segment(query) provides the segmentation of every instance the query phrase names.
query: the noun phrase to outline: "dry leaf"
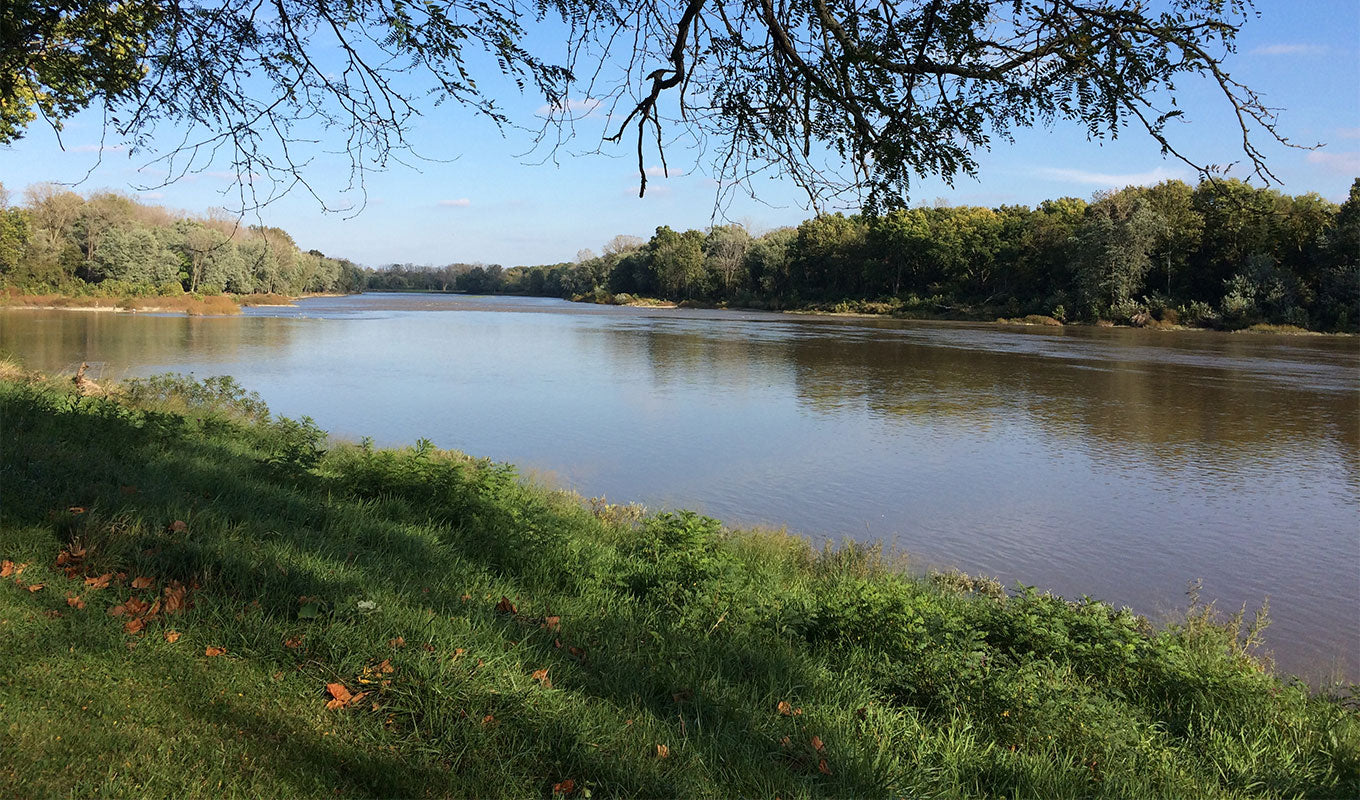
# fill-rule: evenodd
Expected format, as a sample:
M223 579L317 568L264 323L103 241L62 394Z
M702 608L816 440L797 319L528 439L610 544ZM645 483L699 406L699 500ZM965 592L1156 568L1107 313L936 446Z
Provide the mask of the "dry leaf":
M398 636L388 641L388 646L395 648L403 648L406 644L404 637Z
M77 515L85 513L86 511L85 507L76 506L72 506L67 509L69 513Z
M347 688L341 683L327 683L326 688L332 698L325 706L329 709L335 709L342 708L352 700L353 696Z
M85 608L85 602L79 596L68 596L66 599L68 606L75 608L79 610Z
M378 672L385 674L394 672L394 668L391 664L389 659L384 659L376 668Z
M561 782L555 783L552 788L553 795L559 795L568 796L574 793L575 789L574 779L567 779Z
M543 668L533 672L531 676L533 679L538 681L546 688L552 688L552 683L548 676L548 668Z
M482 719L482 724L487 725L491 724L495 722L495 717L491 714L486 714Z
M791 716L793 712L791 704L787 701L780 701L777 705L777 710L780 715Z
M110 582L113 577L112 573L106 573L97 577L88 578L83 582L94 590L101 590L107 588Z
M182 633L172 630L164 632L164 637L167 642L172 644L178 641Z
M832 771L830 771L827 760L824 758L819 760L818 767L819 772L823 774L830 775Z
M174 520L169 527L171 531L178 533L183 532L187 530L187 525L184 521L178 520Z
M36 592L44 588L45 584L40 583L36 584L33 584L26 587L28 591L32 592Z
M289 637L284 640L283 644L290 649L297 649L302 643L303 637Z
M184 606L185 595L187 591L184 586L177 581L171 581L170 585L165 588L163 592L164 601L162 606L164 613L169 614L175 613L181 610Z
M824 744L820 737L814 734L811 738L810 743L814 750L820 752L824 751Z
M127 613L134 615L139 615L146 611L150 608L150 604L133 596L124 603Z
M15 574L16 565L11 560L5 560L0 563L0 577L7 578Z
M463 648L456 648L454 652L453 657L455 660L463 656L467 651Z
M225 648L214 646L210 646L205 649L205 656L211 657L215 657L223 655L227 652Z
M496 610L502 613L515 614L518 612L517 607L512 603L508 597L502 596L501 600L497 603Z
M664 744L655 744L656 757L663 760L669 756L669 747Z
M545 616L541 626L551 631L557 630L560 626L560 616Z
M138 618L127 621L124 627L126 632L130 634L138 634L145 628L145 620Z
M118 617L123 616L128 612L124 605L117 605L108 609L107 613L109 616Z
M141 576L134 579L131 583L131 587L134 589L144 589L152 587L154 583L153 579L149 577Z

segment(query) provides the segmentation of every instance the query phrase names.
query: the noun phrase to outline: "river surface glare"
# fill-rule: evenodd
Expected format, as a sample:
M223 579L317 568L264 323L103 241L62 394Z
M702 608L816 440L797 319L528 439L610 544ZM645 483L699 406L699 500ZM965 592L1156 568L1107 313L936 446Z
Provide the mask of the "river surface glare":
M1227 613L1271 598L1266 643L1283 669L1317 681L1360 669L1360 339L1079 328L1060 329L798 316L748 312L601 307L548 299L399 294L304 299L295 307L250 308L240 317L211 318L0 309L0 345L40 371L72 370L85 359L107 380L170 371L235 377L280 415L309 415L335 436L397 446L425 436L438 446L514 463L542 479L612 501L698 510L737 526L783 526L816 540L879 540L923 567L955 567L1076 597L1090 595L1165 621L1184 608L1187 581L1203 579L1203 596Z

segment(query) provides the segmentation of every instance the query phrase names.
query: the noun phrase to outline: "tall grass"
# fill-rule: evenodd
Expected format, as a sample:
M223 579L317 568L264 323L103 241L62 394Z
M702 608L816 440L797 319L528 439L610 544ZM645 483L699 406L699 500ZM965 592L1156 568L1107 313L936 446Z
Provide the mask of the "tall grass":
M523 484L512 468L433 448L427 441L397 450L330 443L311 421L276 419L233 383L164 378L133 385L117 396L80 396L62 385L19 375L0 383L0 559L28 566L0 586L0 796L331 797L335 796L1170 797L1353 797L1360 793L1360 726L1354 705L1271 673L1252 653L1249 625L1195 604L1180 623L1157 631L1131 612L956 575L912 579L870 548L816 550L796 537L735 532L694 513L642 515ZM147 616L137 633L127 610L183 590L185 609ZM331 683L366 696L338 708Z

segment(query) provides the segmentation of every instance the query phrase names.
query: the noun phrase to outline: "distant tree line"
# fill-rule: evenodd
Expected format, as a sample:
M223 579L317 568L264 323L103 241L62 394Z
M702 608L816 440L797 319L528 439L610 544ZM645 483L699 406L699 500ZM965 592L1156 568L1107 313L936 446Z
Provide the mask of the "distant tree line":
M28 292L76 294L91 292L113 295L259 293L351 292L363 289L364 271L347 260L328 257L315 250L301 251L289 234L276 227L246 225L224 213L194 217L142 202L114 192L97 192L84 196L52 184L36 184L27 188L20 204L11 206L8 193L0 185L0 285Z
M679 232L663 226L648 240L617 236L599 256L584 251L575 262L530 267L465 269L454 277L456 289L478 292L513 292L623 303L635 296L769 308L883 311L924 316L1050 316L1061 320L1173 323L1239 328L1258 323L1286 324L1321 330L1355 331L1360 320L1360 182L1358 178L1347 200L1339 206L1313 193L1293 196L1232 180L1190 185L1177 181L1098 194L1090 201L1070 197L1047 201L1037 206L909 208L877 216L833 214L754 237L737 224Z

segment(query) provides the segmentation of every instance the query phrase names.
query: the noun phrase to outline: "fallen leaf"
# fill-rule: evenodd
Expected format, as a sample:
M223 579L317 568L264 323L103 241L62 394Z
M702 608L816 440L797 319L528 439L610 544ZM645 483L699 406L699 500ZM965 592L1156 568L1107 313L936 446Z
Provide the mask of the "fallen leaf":
M227 652L225 648L214 646L210 646L205 649L205 656L210 657L215 657L223 655Z
M461 599L461 602L465 603L471 599L471 595L467 594L463 594L460 599Z
M164 637L167 642L172 644L178 641L181 635L179 631L169 630L164 632Z
M456 648L453 655L453 659L457 659L464 655L467 651L463 648Z
M584 662L586 655L584 650L575 646L569 646L568 649L569 653L580 661Z
M547 616L543 618L542 627L546 628L547 630L554 631L558 630L560 626L560 616Z
M141 576L134 579L131 583L131 587L135 589L144 589L152 587L154 583L153 579L149 577Z
M127 613L134 615L139 615L146 611L150 608L150 604L138 598L132 597L124 603Z
M67 509L69 513L73 514L78 515L85 513L86 509L84 507L76 506L72 506Z
M290 649L297 649L302 643L303 637L291 637L284 639L283 644Z
M548 676L548 668L543 668L533 672L531 676L533 679L538 681L546 688L552 688L552 683Z
M5 560L0 563L0 577L7 578L15 574L16 565L11 560Z
M790 737L786 735L786 736L782 737L781 741L781 745L786 748L791 746L791 741Z
M386 674L394 672L395 668L391 664L389 659L385 659L378 665L377 670L382 673Z
M810 743L814 750L820 752L824 751L824 744L820 737L814 734L811 738Z
M553 785L552 790L554 795L559 795L568 796L574 793L575 789L574 779L567 779Z
M827 760L824 758L819 760L818 767L819 772L827 775L831 774L828 764Z
M347 688L341 683L327 683L326 688L332 698L325 706L329 709L335 709L342 708L352 700L353 696Z
M107 588L110 582L113 577L112 573L106 573L97 577L88 578L83 582L94 590L101 590Z
M655 744L656 757L660 759L668 758L669 754L669 747L664 744Z
M780 715L791 716L793 712L791 704L787 701L780 701L777 705L777 710Z
M125 631L130 634L136 634L141 632L144 628L146 623L143 619L138 618L134 618L125 623Z
M515 614L518 612L517 606L510 601L508 597L503 596L496 606L496 610L502 613Z
M487 725L491 724L495 722L495 718L492 714L488 714L483 717L481 721L483 725Z
M68 596L66 599L68 606L75 608L79 610L85 608L85 602L79 596Z
M388 646L395 648L404 648L406 644L404 637L398 636L388 641Z
M184 606L185 598L187 591L184 586L177 581L172 581L170 585L163 590L163 604L162 606L164 613L169 614L175 613L181 610Z
M44 588L46 584L39 583L37 584L33 584L26 587L29 592L36 592Z
M169 527L171 531L176 533L185 532L187 529L187 525L184 521L178 520L174 520Z
M117 605L108 609L107 614L110 616L117 617L124 616L127 612L125 605Z

